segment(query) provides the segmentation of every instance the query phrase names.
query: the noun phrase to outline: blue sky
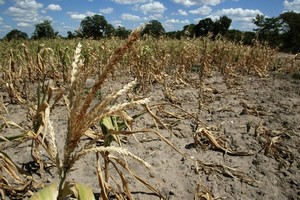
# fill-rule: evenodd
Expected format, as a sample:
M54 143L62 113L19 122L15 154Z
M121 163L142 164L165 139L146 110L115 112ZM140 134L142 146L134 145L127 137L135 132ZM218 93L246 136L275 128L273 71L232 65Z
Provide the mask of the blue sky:
M60 35L66 36L67 31L73 31L79 28L80 22L84 17L99 14L103 15L107 21L116 27L120 26L124 26L129 29L133 29L151 20L155 19L161 22L166 31L181 30L183 26L192 23L196 24L200 20L209 17L215 20L221 16L225 15L232 19L231 29L247 30L251 30L255 27L251 20L259 13L268 17L272 17L280 15L283 11L291 11L300 12L300 0L164 0L101 0L12 0L0 0L0 39L13 29L17 29L27 33L30 38L35 24L39 23L47 19L52 21L52 25L55 31L58 31Z

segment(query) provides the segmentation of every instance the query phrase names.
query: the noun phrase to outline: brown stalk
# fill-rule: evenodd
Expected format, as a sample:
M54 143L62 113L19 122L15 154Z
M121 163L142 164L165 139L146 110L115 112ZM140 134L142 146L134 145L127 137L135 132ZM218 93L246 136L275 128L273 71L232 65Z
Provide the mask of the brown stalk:
M131 170L130 169L127 164L127 163L117 158L113 158L115 157L112 158L121 166L126 170L137 180L144 185L150 190L156 194L158 196L163 199L164 199L164 196L155 188L149 183L137 175Z
M96 94L96 93L101 87L104 82L107 78L109 74L113 72L116 65L122 58L123 56L127 51L134 43L139 37L140 33L140 32L138 29L131 34L129 38L124 45L120 47L115 51L113 55L109 60L104 70L101 74L98 80L93 87L87 96L84 103L82 108L79 114L79 118L82 118L86 113L90 105Z
M134 199L131 195L131 194L128 183L126 179L126 178L123 173L119 170L114 162L112 162L112 164L115 169L119 175L122 181L123 186L125 190L125 192L127 196L129 199L129 200L133 200Z
M198 142L198 135L202 134L209 139L211 143L214 147L217 150L229 155L234 156L251 156L255 154L253 153L247 152L243 152L233 151L229 149L224 148L223 146L219 144L213 134L209 131L203 128L198 128L198 130L196 130L196 134L195 134L194 138L196 145Z
M89 118L92 117L87 114L88 107L90 109L90 105L95 96L97 92L101 87L101 86L107 78L109 74L113 72L114 69L116 64L121 60L123 56L126 52L133 44L139 37L139 32L140 31L136 30L131 35L126 43L122 46L118 48L115 52L104 70L101 74L98 80L90 91L85 99L82 107L80 111L79 109L80 99L76 97L75 101L74 106L76 110L73 116L71 113L70 123L69 121L69 128L72 130L68 130L72 133L71 139L70 137L70 142L67 142L67 149L71 150L75 148L80 138L88 127L90 122L86 122L85 118Z
M33 78L32 73L32 69L34 64L33 63L32 58L29 54L29 52L25 44L22 44L23 49L24 51L24 55L26 59L27 64L28 76L29 80L32 80Z
M173 131L168 128L156 115L152 112L148 106L149 105L144 105L144 106L146 110L150 115L150 116L154 118L155 122L156 122L162 126L167 130L171 133L170 134L169 138L172 138L173 134L174 135Z
M71 110L70 117L68 123L68 131L65 148L63 165L61 170L61 181L59 186L59 190L61 191L65 182L67 175L71 169L73 164L74 164L75 160L72 154L75 150L79 142L81 137L89 127L91 121L83 120L86 118L88 119L95 114L92 112L88 112L88 110L93 99L94 99L97 92L101 87L104 82L107 78L109 74L113 72L117 63L121 60L123 56L127 51L139 37L140 31L136 29L130 36L126 43L117 49L109 60L108 63L95 84L83 101L84 101L83 106L80 106L82 99L81 100L83 90L82 85L77 84L82 83L83 77L74 73L71 77L76 76L76 80L72 85L70 98ZM82 65L78 57L81 55L75 54L78 58L74 60L79 62L75 63ZM79 97L75 93L75 89L79 90ZM108 169L108 162L106 162L105 166L106 172ZM108 175L106 175L105 180L108 180ZM79 71L79 65L77 69Z
M101 154L97 152L96 154L97 164L97 173L100 189L101 187L101 197L104 199L108 199L108 191L105 185L104 178L103 180L102 173L101 164L99 163L101 163L99 154Z

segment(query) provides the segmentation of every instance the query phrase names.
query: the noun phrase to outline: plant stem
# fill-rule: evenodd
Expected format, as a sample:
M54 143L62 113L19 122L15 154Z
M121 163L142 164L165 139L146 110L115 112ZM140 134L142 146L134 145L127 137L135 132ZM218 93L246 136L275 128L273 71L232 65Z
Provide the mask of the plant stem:
M63 195L63 190L64 186L67 176L67 174L69 170L65 168L65 169L61 171L60 176L60 181L58 189L59 194L58 192L58 197L57 199L59 200L63 198L62 193Z

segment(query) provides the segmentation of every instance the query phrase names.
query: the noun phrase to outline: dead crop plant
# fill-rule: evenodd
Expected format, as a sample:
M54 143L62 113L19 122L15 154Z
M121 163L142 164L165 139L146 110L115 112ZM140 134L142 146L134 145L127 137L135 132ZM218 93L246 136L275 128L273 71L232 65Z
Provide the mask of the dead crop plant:
M81 53L82 46L79 42L74 54L74 59L72 63L71 78L69 92L64 98L68 111L68 120L66 138L62 157L56 145L56 136L50 118L50 108L49 93L39 105L37 115L36 127L34 131L35 137L35 143L44 148L51 159L59 174L58 183L54 182L33 195L30 199L62 199L73 196L79 199L94 199L92 191L89 187L73 182L68 179L69 174L74 170L74 164L88 154L95 154L97 161L97 174L100 190L100 199L109 199L112 197L119 199L133 199L125 173L130 175L158 196L163 197L158 190L145 180L140 177L132 171L127 163L127 158L147 167L151 167L146 162L122 147L120 140L120 135L128 135L140 132L151 132L147 130L131 131L133 120L140 115L130 117L125 110L142 105L146 106L150 98L143 98L122 103L115 104L117 98L127 93L138 83L135 80L124 86L121 90L111 93L104 97L100 101L96 100L97 93L108 79L109 75L113 74L116 66L126 52L139 37L139 30L135 30L130 36L124 45L116 49L115 53L110 58L107 64L99 75L93 87L87 93L84 86L89 74L82 58ZM158 133L155 133L159 136L166 142L170 144L165 138ZM82 140L88 136L90 140ZM50 198L45 198L46 194Z

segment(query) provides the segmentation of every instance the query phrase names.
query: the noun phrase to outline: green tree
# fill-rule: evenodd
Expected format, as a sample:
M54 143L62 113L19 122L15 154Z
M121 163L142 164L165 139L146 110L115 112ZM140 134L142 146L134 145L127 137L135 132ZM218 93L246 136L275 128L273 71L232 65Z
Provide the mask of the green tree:
M300 14L293 12L286 12L281 14L277 17L267 18L262 15L257 15L253 22L257 27L255 30L257 34L260 41L265 41L269 43L273 47L280 47L281 50L287 51L291 51L294 53L300 52Z
M213 39L217 34L225 35L229 28L231 24L232 20L226 16L223 16L218 19L218 20L214 22L211 18L207 18L200 20L198 24L195 27L195 33L196 37L203 36L207 36L209 32L213 34Z
M256 34L254 32L248 31L243 32L239 30L231 29L233 30L228 30L225 35L226 38L231 41L236 42L241 42L245 45L253 45L254 42L256 38Z
M58 34L58 32L54 32L54 30L51 25L51 21L47 20L46 20L41 23L35 25L35 30L32 36L33 39L51 38L55 38Z
M4 39L6 39L10 41L11 40L27 39L28 39L28 37L27 33L23 32L19 31L21 30L14 29L12 30L8 33L5 35Z
M80 28L76 30L74 30L74 34L76 37L83 38L83 35Z
M269 43L270 45L274 47L279 45L281 42L280 33L282 29L282 21L277 17L267 18L263 15L257 15L255 19L253 19L253 23L257 26L257 28L253 30L258 34L258 39L261 41L265 41Z
M300 52L300 13L290 12L284 12L286 13L282 13L279 17L280 20L282 20L282 48L286 50L292 51L294 53Z
M85 17L81 22L80 27L80 31L79 31L84 38L90 38L97 39L110 36L113 34L114 30L113 26L107 22L104 16L95 14L97 15Z
M193 24L188 24L190 25L185 25L183 28L182 33L184 36L193 37L195 36L195 26L197 25Z
M165 30L162 25L158 20L152 20L148 23L147 23L141 34L142 35L148 34L149 35L156 37L158 37L164 34L165 34Z
M108 23L106 27L106 31L104 33L105 38L106 37L110 37L115 35L115 28L113 27L114 26Z
M118 26L118 27L115 31L115 36L116 36L123 39L127 38L130 34L131 32L131 30L127 29L126 28L122 26Z
M242 35L243 33L239 30L231 29L233 30L228 30L225 36L228 40L235 42L240 42L242 39Z
M195 27L195 33L196 37L202 36L206 36L208 33L212 33L214 38L217 34L225 35L229 28L231 24L232 20L226 16L222 16L221 18L214 22L211 18L207 18L200 20L196 26Z
M254 43L256 36L257 35L253 32L247 31L243 32L239 30L231 29L233 30L228 30L225 35L226 38L231 41L236 42L241 42L245 45L252 45Z
M182 31L173 31L169 32L166 32L165 35L170 38L175 39L181 39L182 33Z
M214 23L214 35L220 34L224 36L228 30L231 24L232 20L226 16L222 16L221 18Z
M256 39L257 35L253 32L249 31L244 32L242 35L242 37L243 41L242 39L243 44L248 45L253 45L255 41L257 38Z
M199 21L199 22L195 27L195 33L196 37L203 36L208 36L206 35L210 32L213 33L214 29L214 23L211 18L206 18Z
M68 39L72 39L76 37L76 33L73 33L70 31L67 32L67 37Z

